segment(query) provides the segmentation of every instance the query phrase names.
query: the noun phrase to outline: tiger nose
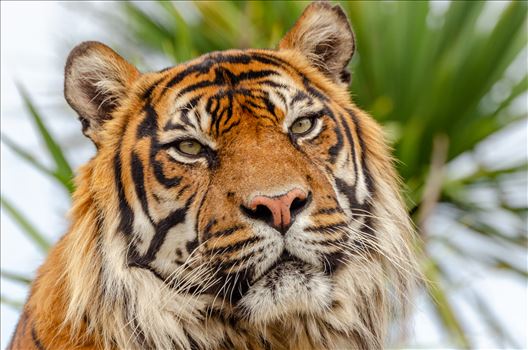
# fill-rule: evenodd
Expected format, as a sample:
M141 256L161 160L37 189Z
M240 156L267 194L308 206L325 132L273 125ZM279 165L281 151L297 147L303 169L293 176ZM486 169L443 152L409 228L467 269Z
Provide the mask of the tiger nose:
M255 219L263 221L275 229L283 234L285 234L291 226L296 215L306 208L310 198L310 194L307 195L304 191L298 188L296 188L283 195L274 197L261 195L253 197L248 207L243 207L243 211L249 216Z

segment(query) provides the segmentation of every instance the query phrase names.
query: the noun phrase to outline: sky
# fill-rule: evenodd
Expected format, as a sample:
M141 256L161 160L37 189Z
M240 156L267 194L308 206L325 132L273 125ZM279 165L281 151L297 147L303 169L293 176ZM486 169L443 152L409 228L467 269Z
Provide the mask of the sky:
M43 113L49 126L67 148L67 157L76 168L92 156L95 150L82 135L74 112L65 105L62 90L62 69L69 50L76 44L84 40L99 40L107 43L112 34L102 27L78 7L93 6L91 2L68 6L60 2L1 2L1 131L47 164L50 163L23 107L16 85L24 86ZM3 146L1 152L1 194L27 213L30 219L50 240L55 241L67 230L68 224L65 214L70 206L68 196L63 190L20 160ZM521 346L527 347L526 331L528 327L527 312L528 286L511 277L473 269L471 282L480 289L488 291L487 299L495 312L508 326ZM1 216L1 268L31 275L44 260L44 255L27 239L3 210ZM424 347L441 347L445 340L426 304L419 295L415 301L416 313L413 319L411 344ZM490 333L484 328L478 326L478 321L461 298L454 293L453 297L455 305L463 310L467 321L472 321L471 336L479 348L491 347ZM1 304L1 349L6 347L19 315L15 309ZM27 293L27 288L2 280L2 294L17 300L25 300ZM527 127L522 124L503 138L512 139L518 144L526 141ZM112 9L112 4L98 4L98 8L108 12ZM446 259L450 259L449 252L445 252ZM464 266L455 266L463 270Z

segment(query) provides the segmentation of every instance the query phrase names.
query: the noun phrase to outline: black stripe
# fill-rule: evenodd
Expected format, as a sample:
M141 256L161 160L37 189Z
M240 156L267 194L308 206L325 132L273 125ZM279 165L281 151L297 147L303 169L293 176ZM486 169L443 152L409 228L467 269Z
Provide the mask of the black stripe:
M261 79L267 77L280 75L279 74L276 70L258 70L257 71L253 70L245 71L239 74L240 75L235 75L236 80L233 82L234 84L238 83L242 81L258 79Z
M32 340L35 346L38 350L45 350L45 348L38 337L34 324L31 330L31 334Z
M324 101L329 101L330 99L321 91L317 88L311 84L310 80L301 72L299 71L288 62L280 58L271 55L260 53L255 53L252 55L253 59L254 59L264 63L270 64L277 65L282 68L287 68L293 71L301 77L304 86L307 91L312 95L319 98Z
M276 89L284 89L288 91L290 90L290 87L284 84L277 83L273 81L269 80L263 80L258 82L258 84L261 86L267 86L272 87Z
M153 220L149 212L148 201L146 192L145 188L144 177L143 165L139 157L136 152L132 152L131 161L131 173L134 183L136 194L141 204L143 211L148 218L151 223L153 223Z
M182 130L184 131L186 130L186 126L179 124L175 123L171 120L169 120L164 127L164 131L178 130Z
M147 264L151 262L155 259L157 253L163 244L168 233L170 229L179 224L185 221L186 214L194 197L194 194L188 200L184 207L178 209L174 211L170 214L164 219L157 223L154 236L150 243L149 247L146 254L142 258L143 263Z
M229 127L223 130L221 134L224 135L234 128L235 127L240 124L240 120L236 120L238 121L233 122Z
M144 137L154 137L156 134L158 126L157 121L157 114L155 110L151 104L147 103L144 108L145 116L142 122L138 126L136 134L136 139L140 139Z
M221 98L217 95L210 97L207 101L205 108L206 112L210 115L212 120L217 117L218 110L220 107L220 103L219 98ZM212 108L213 102L216 102L214 106L214 108Z
M258 256L263 256L259 254L261 254L263 250L263 247L259 248L259 249L243 254L241 257L227 260L221 260L221 258L218 258L211 261L211 266L215 266L218 269L222 269L223 274L227 274L231 273L234 274L237 272L232 269L238 266L239 268L241 264L248 261L248 257L251 255L255 257ZM263 261L261 260L255 260L257 261L252 261L253 265L257 265ZM239 271L248 268L243 266Z
M302 75L303 80L303 84L306 90L313 96L317 97L322 100L325 101L329 101L329 98L321 91L313 85L312 85L310 81L307 77L303 76Z
M287 104L286 98L284 94L282 92L278 91L274 91L274 93L278 96L279 96L280 99L282 103L286 106Z
M266 108L270 114L274 117L277 123L279 122L279 120L277 115L275 112L275 106L271 101L269 98L269 94L267 93L266 92L266 97L262 97L263 102L264 101Z
M272 117L265 115L260 114L261 110L262 112L262 107L255 105L251 106L253 105L250 103L245 103L247 104L240 105L241 109L251 116L257 117L261 120L268 119L272 124L277 123L277 119L276 117ZM225 132L227 131L222 131ZM296 145L295 143L294 146Z
M355 175L353 187L355 188L357 186L359 167L357 161L355 145L353 137L349 126L343 115L339 115L342 126L345 130L345 135L349 144L350 150L351 150L351 154L354 165L354 173Z
M153 91L156 87L165 77L161 77L163 78L158 79L147 88L143 94L141 100L151 101L152 99L152 95Z
M223 97L227 96L228 100L227 106L223 109L220 115L215 115L216 119L212 118L212 124L214 124L216 130L216 134L219 135L219 133L220 123L225 114L225 120L227 120L231 119L232 115L233 107L232 108L233 100L233 95L232 91L228 90L222 97Z
M198 237L195 238L195 239L186 243L186 249L189 255L193 253L199 245Z
M290 107L294 105L293 104L306 100L308 101L308 105L312 105L313 104L313 100L310 96L303 92L304 91L299 90L290 101Z
M119 209L120 215L120 220L118 229L122 232L127 236L131 236L133 229L133 224L134 216L131 208L127 202L121 177L122 171L121 158L120 160L119 149L114 158L114 168L115 184L117 189Z
M255 102L250 100L246 100L244 105L252 107L258 110L264 109L263 108L263 107Z
M323 104L324 106L324 108L317 114L321 115L325 115L329 117L336 123L338 123L335 116L333 111L332 110L327 104Z
M338 223L325 225L313 226L306 227L304 230L310 232L315 232L324 233L328 232L333 233L332 231L335 229L343 228L344 227L348 227L347 223L345 222L340 222Z
M165 283L166 283L166 278L159 273L155 268L151 267L137 251L132 246L128 252L127 259L127 263L129 267L136 267L150 271L153 275Z
M162 163L155 159L157 152L161 147L158 143L156 132L157 128L157 123L158 117L157 113L150 103L147 103L145 107L146 116L142 123L142 128L138 129L138 138L150 136L151 140L150 163L153 168L154 175L157 181L163 185L166 189L174 187L180 184L182 178L179 175L171 178L164 175Z
M256 114L255 110L254 110L246 105L242 105L240 106L242 110L250 115L256 115Z
M338 267L342 265L343 264L343 260L342 259L344 255L344 251L340 251L329 254L324 254L325 259L322 259L324 273L328 274L332 274L337 271Z
M187 77L192 74L196 73L203 74L208 73L212 66L216 64L223 63L244 64L248 64L251 62L251 58L249 55L240 53L234 54L226 54L214 53L205 57L203 61L188 67L174 77L167 83L162 95L166 93L170 88L179 83Z
M300 74L290 63L280 58L273 55L268 55L270 54L259 52L261 53L251 53L251 56L253 60L263 63L275 66L278 66L282 68L287 68L291 69Z
M188 340L190 348L188 349L193 350L200 350L201 348L196 340L184 329L183 328L184 333ZM177 348L176 346L175 349ZM174 345L176 345L175 343Z
M249 88L237 87L232 89L233 93L238 95L247 96L245 97L259 98L263 95L260 94L263 92L261 89ZM260 86L260 81L259 84Z
M343 212L342 208L338 207L333 207L335 208L324 208L319 210L314 213L314 215L327 214L339 213L343 213Z
M238 225L237 226L231 227L231 228L213 232L209 232L209 237L223 237L228 236L245 228L244 226Z
M221 281L217 284L216 288L221 287L216 293L220 296L225 300L229 300L230 304L234 305L246 294L250 287L250 282L254 273L253 269L249 268L244 268L244 269L231 273L227 273L223 275L223 281Z
M354 123L356 128L356 132L360 146L361 152L361 156L362 172L364 176L367 188L370 194L375 195L375 185L368 167L366 157L367 153L365 144L362 133L362 129L358 118L352 110L347 110ZM360 230L369 240L362 239L353 241L354 244L364 251L374 251L371 241L376 240L376 236L374 226L374 219L370 216L366 216L365 221ZM354 197L354 204L350 207L361 211L357 215L359 216L370 213L372 209L372 203L368 199L363 205L359 205ZM350 203L352 199L353 187L346 184L343 180L336 178L336 186L341 187L340 191L344 193ZM357 167L356 157L354 157L355 163ZM357 171L356 173L356 183L357 181ZM345 122L344 125L348 125Z
M355 125L356 129L356 133L360 144L361 152L361 160L362 164L363 172L365 176L367 188L370 193L374 193L375 189L375 185L367 164L366 157L367 152L365 143L363 138L362 129L359 119L352 110L347 110L353 121Z
M189 85L184 88L178 92L178 96L182 96L187 93L193 92L199 89L201 89L212 86L218 86L223 84L223 79L217 76L214 80L208 81L210 80L201 81L191 85Z
M358 211L360 215L365 211L367 211L369 207L369 202L365 200L365 203L361 204L357 201L356 193L356 189L354 185L349 185L342 179L335 177L335 181L337 189L343 194L344 194L348 201L349 207L354 215L354 210Z
M336 135L337 140L335 144L329 149L328 153L330 157L330 159L329 160L331 164L335 164L337 157L341 151L343 147L344 143L343 141L343 137L338 126L334 127L334 131Z
M249 238L227 246L223 247L213 248L207 251L207 254L212 255L219 254L232 253L256 242L257 242L261 241L259 237L254 236Z
M307 244L314 246L329 247L338 248L337 245L345 243L349 241L349 237L346 233L342 233L340 237L323 240L320 240L314 239L303 241Z
M166 85L163 92L162 91L162 96L171 88L183 80L190 75L194 73L204 74L208 72L214 63L214 61L210 59L206 59L201 62L190 66L185 69L172 78Z
M268 340L264 338L264 335L260 335L259 338L259 344L262 348L264 350L273 350L273 346L272 345ZM326 348L328 347L323 347Z
M183 195L184 191L190 187L190 185L185 185L183 186L182 186L178 192L177 196L176 194L176 199L178 200Z
M189 121L188 115L192 109L196 107L197 102L204 96L202 95L198 95L190 100L183 106L177 109L180 113L180 120L184 125L179 124L172 119L168 120L164 127L164 131L175 130L173 129L185 130L185 125L195 128L195 126Z
M293 71L300 76L303 82L304 87L310 94L319 98L325 101L331 100L321 91L317 88L311 84L310 80L301 72L299 71L293 66L288 62L278 57L265 53L260 52L258 53L252 53L251 55L252 59L264 63L281 67L282 69L287 68Z
M198 95L190 100L183 106L180 108L181 114L180 116L181 122L194 128L194 126L190 121L188 117L189 112L196 107L197 102L204 96L202 95Z
M200 225L200 215L203 207L205 203L205 200L209 191L209 185L211 184L208 184L208 186L206 190L205 189L205 193L200 200L197 211L195 223L195 231L198 237L199 236L204 236L200 234L199 223Z
M180 184L182 178L181 176L167 177L165 175L163 171L163 167L162 163L154 159L152 161L153 170L156 180L166 188L168 189L176 186Z
M223 341L219 347L221 349L234 349L236 348L234 344L233 343L230 338L225 338L221 340ZM251 347L247 347L248 349ZM269 349L265 349L263 350L267 350Z
M190 92L207 87L225 85L233 86L243 81L249 80L260 79L280 74L273 70L259 70L257 71L251 70L243 72L237 75L222 67L215 68L215 78L212 80L204 80L191 85L189 85L178 91L178 95L181 96ZM166 89L169 88L183 80L188 75L182 76L178 75L169 82ZM206 72L208 72L212 65L209 65ZM200 69L206 69L204 67Z
M205 241L211 237L211 230L213 226L217 224L217 220L215 219L211 219L207 224L205 228L204 227L203 241Z

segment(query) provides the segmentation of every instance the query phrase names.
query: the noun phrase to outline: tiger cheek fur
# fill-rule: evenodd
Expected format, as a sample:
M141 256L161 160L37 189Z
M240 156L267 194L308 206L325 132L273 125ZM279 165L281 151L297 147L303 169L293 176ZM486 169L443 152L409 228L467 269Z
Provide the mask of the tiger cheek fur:
M398 181L379 126L351 102L346 88L349 76L346 69L354 50L353 34L341 8L323 1L309 5L290 32L282 39L277 50L233 50L212 53L162 71L143 74L107 46L92 41L74 48L66 64L65 97L81 119L84 134L96 144L97 154L79 172L71 217L72 225L40 269L11 344L11 349L306 349L381 348L386 344L390 322L404 319L417 272L413 246L413 230L398 191Z

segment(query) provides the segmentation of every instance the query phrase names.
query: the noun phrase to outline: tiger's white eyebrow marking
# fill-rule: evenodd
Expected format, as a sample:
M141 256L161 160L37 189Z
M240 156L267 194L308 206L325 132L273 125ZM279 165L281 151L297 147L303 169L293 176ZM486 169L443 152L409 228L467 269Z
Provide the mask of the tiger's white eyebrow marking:
M287 132L293 123L299 118L313 114L319 112L324 109L323 103L317 99L310 96L304 92L299 89L293 96L289 96L288 107L286 111L286 116L283 123L283 131Z
M165 125L164 129L170 129L171 124L175 125L179 123L193 128L196 130L202 131L201 125L197 121L201 118L197 118L195 114L197 109L197 107L203 97L203 94L181 101L179 100L183 98L177 96L173 104L172 108L168 111L169 118Z
M159 137L160 144L167 144L177 139L192 138L209 147L214 150L217 149L217 144L206 132L209 128L211 124L211 118L205 110L205 104L206 96L200 95L184 99L178 96L175 100L173 106L169 112L169 117L165 124Z

